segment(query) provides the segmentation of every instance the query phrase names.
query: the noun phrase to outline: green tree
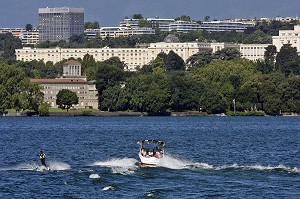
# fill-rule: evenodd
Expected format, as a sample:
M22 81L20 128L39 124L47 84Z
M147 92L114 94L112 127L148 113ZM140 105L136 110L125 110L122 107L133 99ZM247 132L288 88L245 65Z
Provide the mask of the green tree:
M28 31L32 31L33 29L33 28L32 24L26 24L25 28L27 32Z
M177 21L179 20L184 21L191 21L191 20L190 16L183 15L174 19Z
M99 29L100 27L99 22L95 21L96 22L85 22L84 25L85 29Z
M139 19L138 23L138 27L149 27L147 28L151 27L151 24L145 19Z
M282 106L283 112L289 112L300 113L300 89L299 91L300 85L300 77L298 76L290 76L285 82L280 85L282 93L281 95L282 97Z
M212 52L211 50L203 50L205 51L200 51L197 53L193 55L187 59L188 70L195 70L195 69L203 67L210 63L212 60L213 59Z
M286 44L282 46L279 52L276 57L276 60L275 67L281 71L286 75L284 76L289 76L291 73L300 74L300 66L299 57L297 51L298 50L294 47L291 47L291 45Z
M205 16L204 18L204 22L205 20L206 22L210 20L210 16Z
M63 109L67 109L67 111L74 105L78 104L78 97L75 92L73 92L67 89L63 89L59 91L56 97L56 103L59 107L59 108Z
M39 116L49 116L49 112L50 106L48 103L44 102L43 102L39 105L38 112Z
M96 66L96 62L93 56L94 55L85 54L82 61L81 60L82 68L82 73L87 75L89 80L93 80L93 78Z
M173 51L171 50L168 54L166 60L166 71L172 71L181 70L185 70L185 64L183 59L177 54Z
M214 53L214 57L215 59L226 60L232 60L240 57L240 52L235 48L224 48L221 50L217 51Z
M143 18L142 14L134 14L132 17L132 19L143 19L144 17Z

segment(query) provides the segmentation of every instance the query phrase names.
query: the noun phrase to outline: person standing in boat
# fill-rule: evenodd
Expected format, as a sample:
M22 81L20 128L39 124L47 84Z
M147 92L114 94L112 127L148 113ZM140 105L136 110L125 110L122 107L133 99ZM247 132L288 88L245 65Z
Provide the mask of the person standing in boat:
M41 164L46 167L45 158L46 160L46 155L47 154L43 153L43 151L40 151L39 157L41 161Z

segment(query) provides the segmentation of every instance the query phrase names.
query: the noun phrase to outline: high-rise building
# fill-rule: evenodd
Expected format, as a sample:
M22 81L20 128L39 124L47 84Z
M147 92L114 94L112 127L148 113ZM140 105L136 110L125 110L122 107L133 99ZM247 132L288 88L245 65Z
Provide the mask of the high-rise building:
M69 38L73 35L78 35L84 33L84 8L76 8L62 7L60 8L40 8L39 11L39 28L38 26L40 37L39 35L40 42L48 41L55 41L64 40L69 41Z

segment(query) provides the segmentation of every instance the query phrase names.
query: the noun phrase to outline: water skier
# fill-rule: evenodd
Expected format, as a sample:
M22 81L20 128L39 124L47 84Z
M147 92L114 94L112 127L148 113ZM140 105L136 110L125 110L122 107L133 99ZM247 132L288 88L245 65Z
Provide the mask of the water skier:
M46 155L47 154L43 153L43 151L40 151L39 157L41 161L41 164L46 167L45 158L46 160Z

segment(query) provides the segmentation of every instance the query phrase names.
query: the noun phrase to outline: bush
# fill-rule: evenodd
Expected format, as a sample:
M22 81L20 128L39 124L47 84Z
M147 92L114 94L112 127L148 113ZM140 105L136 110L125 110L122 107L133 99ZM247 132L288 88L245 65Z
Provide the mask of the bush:
M48 103L44 102L43 102L39 105L38 112L39 116L49 116L49 112L50 106Z

